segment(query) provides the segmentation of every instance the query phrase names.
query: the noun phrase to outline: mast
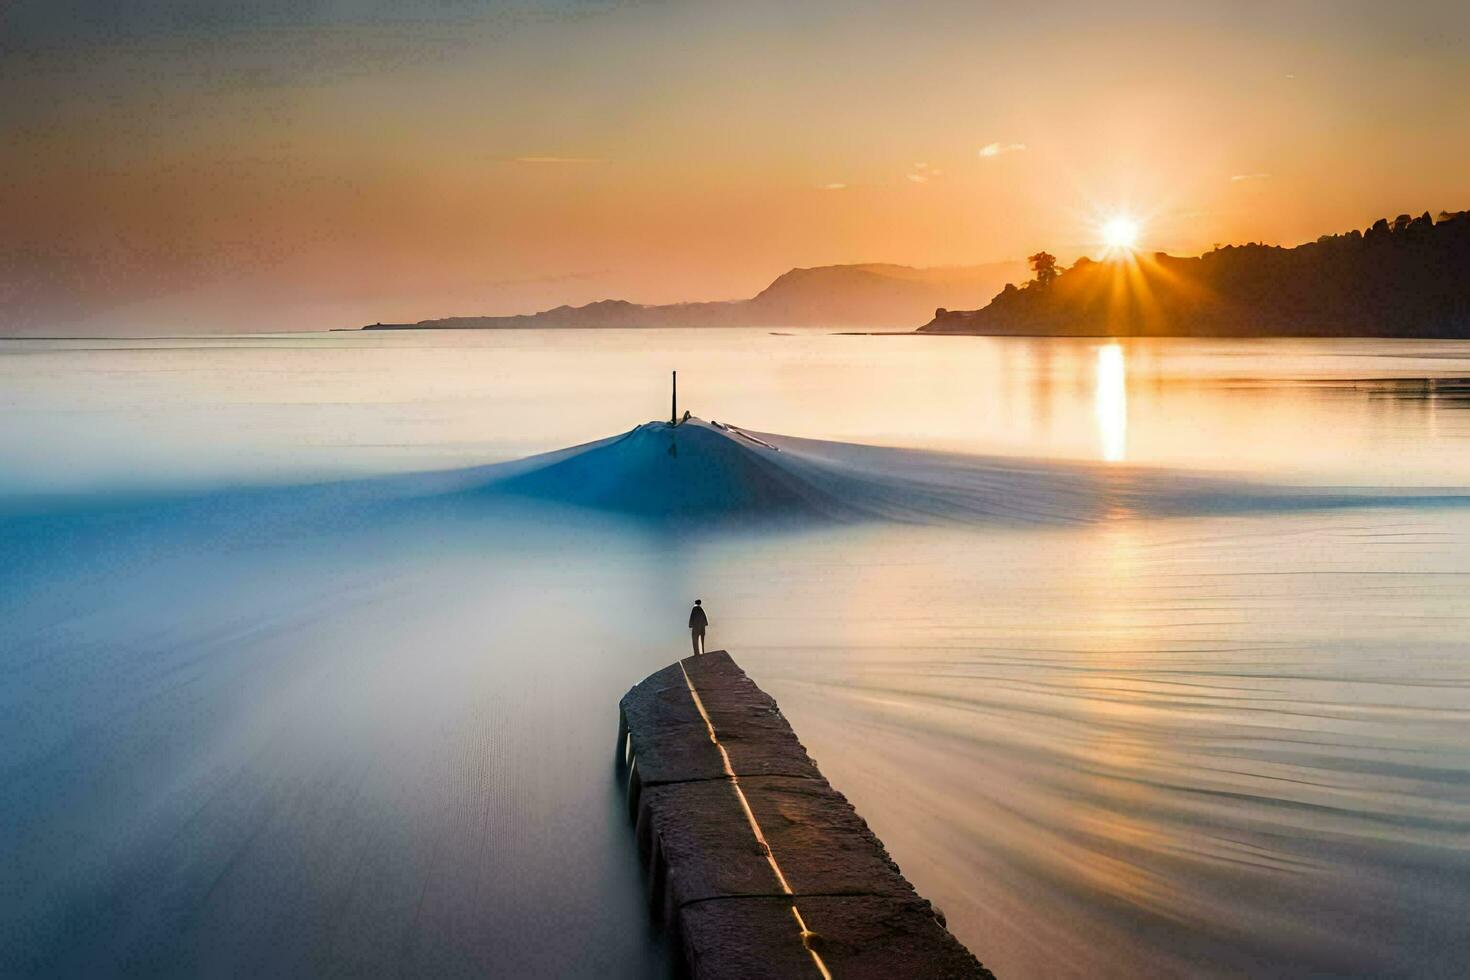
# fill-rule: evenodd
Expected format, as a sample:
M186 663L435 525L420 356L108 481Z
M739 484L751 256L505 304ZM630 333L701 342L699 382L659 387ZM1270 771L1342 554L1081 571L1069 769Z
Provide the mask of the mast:
M677 406L677 370L672 372L671 414L670 421L670 425L677 425L678 421Z

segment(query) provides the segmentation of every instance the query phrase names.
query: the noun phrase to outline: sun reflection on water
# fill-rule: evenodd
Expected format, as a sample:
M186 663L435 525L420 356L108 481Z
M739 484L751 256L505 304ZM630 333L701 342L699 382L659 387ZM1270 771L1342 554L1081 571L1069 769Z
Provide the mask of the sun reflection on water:
M1126 369L1123 348L1119 343L1110 343L1099 348L1097 353L1095 413L1103 459L1110 462L1123 461L1126 453L1127 419Z

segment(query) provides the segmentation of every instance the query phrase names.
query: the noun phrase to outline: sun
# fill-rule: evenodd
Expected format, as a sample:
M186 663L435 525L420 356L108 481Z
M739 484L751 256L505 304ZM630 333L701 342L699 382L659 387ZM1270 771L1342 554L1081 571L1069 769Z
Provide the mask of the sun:
M1139 236L1140 226L1137 220L1129 216L1119 215L1106 220L1100 228L1104 245L1111 251L1130 251L1136 248Z

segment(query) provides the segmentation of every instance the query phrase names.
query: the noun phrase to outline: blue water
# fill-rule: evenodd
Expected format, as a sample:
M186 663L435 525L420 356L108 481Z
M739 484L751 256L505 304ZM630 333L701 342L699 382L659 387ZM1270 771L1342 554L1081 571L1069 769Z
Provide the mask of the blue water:
M849 796L961 939L1001 975L1457 975L1470 947L1470 747L1470 660L1465 645L1470 546L1467 349L1450 343L1151 343L659 333L277 337L135 342L0 342L0 615L0 973L409 973L658 977L669 962L649 919L611 764L617 696L686 649L682 618L695 595L710 608L712 646L727 647L779 701L823 770ZM620 434L666 410L665 370L675 365L695 413L744 426L781 451L694 426L671 457L656 426L643 447ZM495 463L606 438L596 451L504 468Z

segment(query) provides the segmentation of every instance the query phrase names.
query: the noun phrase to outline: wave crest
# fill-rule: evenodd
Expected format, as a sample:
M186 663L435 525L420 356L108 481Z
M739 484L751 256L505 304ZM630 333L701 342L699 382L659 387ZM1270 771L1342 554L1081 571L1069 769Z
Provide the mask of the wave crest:
M1465 498L1459 491L1414 493L1368 488L1347 489L1279 486L1188 474L1157 468L989 457L794 438L691 418L678 425L652 421L615 437L485 469L480 490L649 520L697 519L704 521L767 519L844 521L883 520L910 523L1086 523L1123 516L1159 516L1263 510L1462 502Z

